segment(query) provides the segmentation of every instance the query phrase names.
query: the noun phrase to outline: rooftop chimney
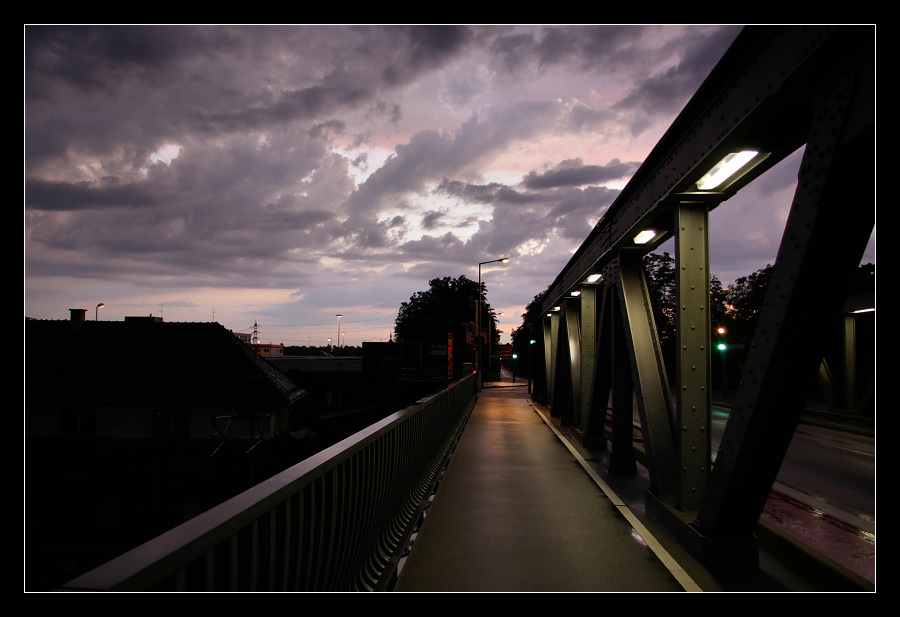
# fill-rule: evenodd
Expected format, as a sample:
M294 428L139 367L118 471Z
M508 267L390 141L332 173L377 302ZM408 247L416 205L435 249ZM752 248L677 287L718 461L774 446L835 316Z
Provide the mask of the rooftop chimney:
M86 309L70 309L70 321L74 323L81 323L85 322L86 318Z

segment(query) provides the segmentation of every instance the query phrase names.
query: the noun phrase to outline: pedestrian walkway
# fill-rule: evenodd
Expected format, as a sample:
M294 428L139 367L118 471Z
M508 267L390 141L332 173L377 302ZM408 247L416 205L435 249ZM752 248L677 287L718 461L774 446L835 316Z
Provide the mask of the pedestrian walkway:
M601 480L589 473L531 404L524 386L513 387L507 382L498 387L485 384L399 577L395 592L492 592L635 591L673 592L699 589L685 572L656 546L655 541Z

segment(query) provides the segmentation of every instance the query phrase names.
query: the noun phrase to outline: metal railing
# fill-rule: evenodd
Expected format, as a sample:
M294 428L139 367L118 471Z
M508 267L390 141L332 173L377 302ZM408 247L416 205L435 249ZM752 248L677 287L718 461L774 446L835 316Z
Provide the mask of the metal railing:
M60 591L376 591L389 589L395 579L398 562L477 399L474 375L470 375L414 406L398 412L210 510L62 586Z

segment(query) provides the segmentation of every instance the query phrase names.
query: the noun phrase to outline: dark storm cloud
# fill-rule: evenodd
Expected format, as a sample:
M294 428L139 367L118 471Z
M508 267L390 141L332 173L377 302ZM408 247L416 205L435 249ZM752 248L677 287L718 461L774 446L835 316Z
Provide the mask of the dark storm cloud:
M582 159L570 159L561 163L554 168L542 174L532 171L523 180L523 184L526 188L535 189L562 187L572 187L603 183L631 176L640 164L635 162L629 163L623 163L618 159L613 159L606 165L584 165Z
M545 197L539 194L526 192L517 189L500 183L480 184L475 184L454 180L445 180L433 192L456 198L465 203L494 204L502 203L513 204L544 203Z
M571 62L588 70L633 63L637 56L630 46L638 41L647 27L642 26L545 26L534 32L526 33L519 32L497 37L490 49L502 66L514 72L532 64L542 69L565 63Z
M520 268L547 278L589 232L618 192L602 185L634 173L633 155L616 150L632 138L620 127L630 114L658 125L665 123L647 110L666 109L640 97L685 92L702 81L702 60L714 57L712 28L552 26L121 26L25 27L25 203L27 271L33 289L38 274L78 278L78 289L89 275L105 281L133 281L136 287L201 285L210 289L281 288L322 299L318 278L327 286L356 276L446 275L447 264L459 265L454 275L469 272L473 255L500 253L524 256ZM520 182L508 186L494 180L511 174ZM558 155L568 136L581 140ZM685 55L685 48L702 45L703 54ZM612 105L630 90L627 106ZM528 288L523 305L539 290ZM56 295L56 280L44 284Z
M385 26L385 30L399 47L404 48L405 52L400 62L393 63L383 69L382 74L384 81L392 85L396 85L408 82L423 71L435 69L455 57L473 37L469 26L455 25L415 25L413 26Z
M653 114L678 112L700 85L721 58L724 52L740 31L740 27L732 26L708 30L688 30L684 39L678 41L678 47L684 50L684 56L679 62L661 73L650 76L643 80L625 97L615 107L619 109Z
M493 215L490 222L482 221L478 231L468 242L473 247L485 247L496 252L515 254L524 245L530 242L546 242L556 237L579 241L587 235L618 194L618 190L600 186L587 186L581 189L569 183L529 183L530 173L519 187L511 187L499 184L478 185L456 181L443 182L438 189L442 194L453 197L464 203L487 204L493 206ZM578 165L578 161L569 161L557 166L564 168ZM631 166L615 163L611 167L625 170ZM610 174L609 178L619 178L622 174Z
M137 26L124 25L115 27L101 26L27 26L25 30L25 86L26 98L34 99L53 95L52 85L63 82L87 91L98 90L111 93L117 90L122 81L138 77L151 80L157 79L169 67L188 58L235 52L243 46L244 37L238 32L227 28L208 27L158 26Z
M297 122L318 123L334 121L342 111L370 110L377 115L388 114L395 122L402 110L381 96L454 58L471 38L466 27L423 27L257 26L80 26L56 27L28 26L25 32L26 153L30 171L75 149L102 155L127 142L137 158L146 157L165 142L183 140L186 134L217 137L223 132L278 129Z
M148 187L139 184L117 185L99 188L93 187L87 182L78 182L72 183L35 180L25 180L25 207L36 210L55 210L59 211L119 207L142 207L154 205L158 202L157 198L148 191Z
M377 212L382 209L396 206L409 193L419 193L425 190L428 184L478 169L481 164L516 140L526 140L554 129L561 113L560 105L552 102L524 102L496 110L489 110L482 116L474 114L454 133L437 130L423 130L411 136L408 142L397 146L394 155L362 184L357 192L350 196L345 205L352 218L344 225L348 234L359 234L361 227L371 225Z

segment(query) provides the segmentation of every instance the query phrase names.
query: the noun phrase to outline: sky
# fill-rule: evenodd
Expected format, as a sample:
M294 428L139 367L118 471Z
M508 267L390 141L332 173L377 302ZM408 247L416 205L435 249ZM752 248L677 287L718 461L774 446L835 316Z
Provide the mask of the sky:
M497 311L502 343L519 324L526 305L552 282L739 33L738 25L427 25L161 26L24 26L24 316L67 320L70 308L85 308L88 319L113 320L150 315L177 322L218 322L234 332L256 332L261 342L294 345L348 344L389 339L400 304L438 277L478 279L478 263L506 257L510 262L481 266L489 304ZM726 285L773 262L795 187L801 149L710 214L711 271ZM862 263L874 262L874 232Z

